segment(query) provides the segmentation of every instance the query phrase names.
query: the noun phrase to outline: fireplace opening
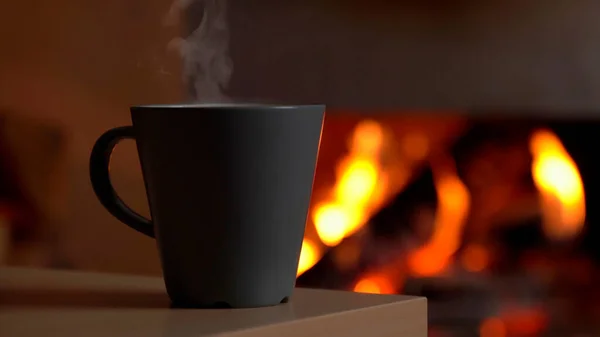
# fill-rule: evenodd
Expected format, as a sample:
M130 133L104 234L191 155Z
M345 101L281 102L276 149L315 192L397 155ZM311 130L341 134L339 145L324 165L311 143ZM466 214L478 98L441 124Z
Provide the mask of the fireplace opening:
M600 331L600 292L595 285L600 284L600 240L598 223L600 219L600 165L595 157L600 122L584 118L541 118L542 114L490 113L407 113L363 119L360 115L329 113L326 118L310 210L297 279L298 286L348 290L369 293L421 295L428 296L431 336L563 336Z

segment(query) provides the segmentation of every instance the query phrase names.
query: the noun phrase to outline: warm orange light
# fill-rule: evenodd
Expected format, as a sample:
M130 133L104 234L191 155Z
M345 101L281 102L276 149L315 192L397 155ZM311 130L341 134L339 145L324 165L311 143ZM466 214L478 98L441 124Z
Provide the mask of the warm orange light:
M548 326L549 319L547 313L541 308L532 307L530 308L509 308L500 315L507 331L512 336L539 336Z
M462 264L464 268L468 271L473 272L479 272L484 270L487 266L489 262L489 255L488 250L484 247L478 244L471 244L466 247L462 255Z
M372 160L364 158L356 158L349 163L343 172L339 182L336 187L336 197L339 202L346 205L351 206L355 205L360 206L366 204L374 191L378 180L378 169L376 163Z
M381 171L379 161L380 152L383 141L383 131L381 126L373 121L365 121L358 124L354 131L351 141L350 152L345 159L341 161L337 171L337 181L333 191L332 200L317 206L313 212L313 220L318 236L326 246L336 246L346 237L354 233L362 227L374 205L374 201L381 199L382 187Z
M353 133L351 149L353 153L369 156L376 156L378 155L383 142L383 130L379 123L371 120L366 120L358 124Z
M507 337L507 330L505 324L501 319L493 317L494 318L488 318L483 321L480 326L479 333L480 337Z
M428 152L429 148L429 142L428 138L424 135L420 133L408 133L402 140L402 147L405 154L414 160L421 160L425 157Z
M307 239L303 239L302 246L297 272L297 276L301 275L304 272L309 269L317 263L320 257L320 253L318 248L315 243Z
M352 217L342 206L332 203L318 206L314 214L314 219L313 219L317 233L323 243L329 246L334 246L340 243L349 227L351 227Z
M388 279L383 276L369 276L361 279L357 282L354 288L354 292L364 293L381 294L394 294L395 290L392 284Z
M336 249L332 251L331 258L335 263L338 269L343 272L353 268L358 262L361 256L362 244L357 240L351 240L341 245L339 245Z
M556 239L567 239L576 235L582 230L585 220L585 200L583 183L576 165L556 135L547 130L537 130L532 136L530 142L530 148L533 156L532 173L535 184L541 195L541 205L544 222L545 233L550 237Z
M428 245L410 254L407 261L410 271L417 276L431 276L439 274L445 271L450 261L450 258L444 249L439 249L432 245Z
M379 285L374 281L369 279L364 279L357 282L357 283L354 289L355 292L380 294L381 292Z
M444 168L444 171L437 175L434 179L437 192L438 202L438 208L435 215L434 224L434 231L430 240L423 246L408 256L408 268L415 274L419 276L430 276L442 273L448 265L452 256L458 248L460 243L460 236L467 217L470 205L470 196L466 187L454 173L448 168Z

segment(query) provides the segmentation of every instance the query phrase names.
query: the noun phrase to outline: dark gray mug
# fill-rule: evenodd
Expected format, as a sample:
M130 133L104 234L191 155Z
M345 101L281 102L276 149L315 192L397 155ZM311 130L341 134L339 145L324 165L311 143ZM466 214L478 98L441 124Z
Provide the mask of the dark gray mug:
M118 127L105 132L95 143L90 160L90 173L92 185L99 200L112 215L132 228L157 240L167 292L176 306L206 307L223 305L237 308L274 305L288 299L293 289L309 205L324 115L324 106L221 105L152 105L131 107L132 126ZM109 163L112 150L119 141L126 138L135 139L142 168L152 220L145 219L126 206L113 189L109 175Z

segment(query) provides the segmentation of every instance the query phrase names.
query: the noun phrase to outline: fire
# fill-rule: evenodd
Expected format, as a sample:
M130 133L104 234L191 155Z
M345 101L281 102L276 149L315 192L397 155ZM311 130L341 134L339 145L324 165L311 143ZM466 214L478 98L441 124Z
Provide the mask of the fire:
M383 142L383 131L379 123L369 120L359 123L354 132L352 138L352 146L353 152L373 156L378 156Z
M410 254L407 261L409 269L415 274L419 276L430 276L438 274L444 271L448 265L452 256L458 249L460 242L460 236L468 214L470 205L470 195L466 187L453 171L445 167L445 170L436 175L434 179L437 192L438 202L438 207L434 221L434 231L430 240L423 246Z
M317 206L313 214L313 219L318 236L325 245L334 246L338 244L346 237L359 230L368 217L374 201L378 199L378 195L381 191L384 180L381 171L379 160L380 153L383 141L383 129L379 124L373 121L364 121L357 126L353 134L349 155L341 162L337 173L338 177L332 200Z
M354 232L360 226L362 215L359 210L353 209L342 204L328 203L318 206L315 212L314 219L319 237L324 244L328 246L335 246L340 243L342 239L348 235L348 233Z
M369 158L352 158L353 160L343 170L340 180L335 189L336 197L339 202L346 205L364 205L368 203L369 198L374 192L378 176L378 168L375 162Z
M462 264L465 270L472 272L479 272L484 270L488 266L490 258L488 250L484 246L477 244L471 244L466 247L462 255Z
M532 170L533 180L541 195L541 204L545 234L554 239L567 239L576 235L582 230L585 220L585 200L583 184L577 166L555 134L547 130L538 130L531 136L530 147L533 157Z
M415 160L421 160L425 157L429 150L429 142L426 136L420 133L411 133L406 135L402 141L402 146L405 154L411 158Z
M310 240L305 238L302 243L302 247L297 271L297 276L299 276L307 270L309 269L317 263L320 257L320 252L316 244Z
M373 275L364 277L357 282L354 288L354 292L364 293L379 294L395 294L396 290L393 284L389 279L382 275Z

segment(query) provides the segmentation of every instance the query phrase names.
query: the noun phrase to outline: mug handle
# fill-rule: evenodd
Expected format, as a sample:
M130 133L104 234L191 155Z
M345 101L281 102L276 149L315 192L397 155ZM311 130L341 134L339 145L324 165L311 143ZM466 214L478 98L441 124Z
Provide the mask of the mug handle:
M111 129L107 131L98 138L91 152L90 159L90 177L93 189L97 197L101 203L112 215L125 224L141 233L153 238L155 237L154 227L151 221L140 215L127 206L117 194L112 185L109 172L110 158L114 148L122 139L135 139L132 126L124 126Z

